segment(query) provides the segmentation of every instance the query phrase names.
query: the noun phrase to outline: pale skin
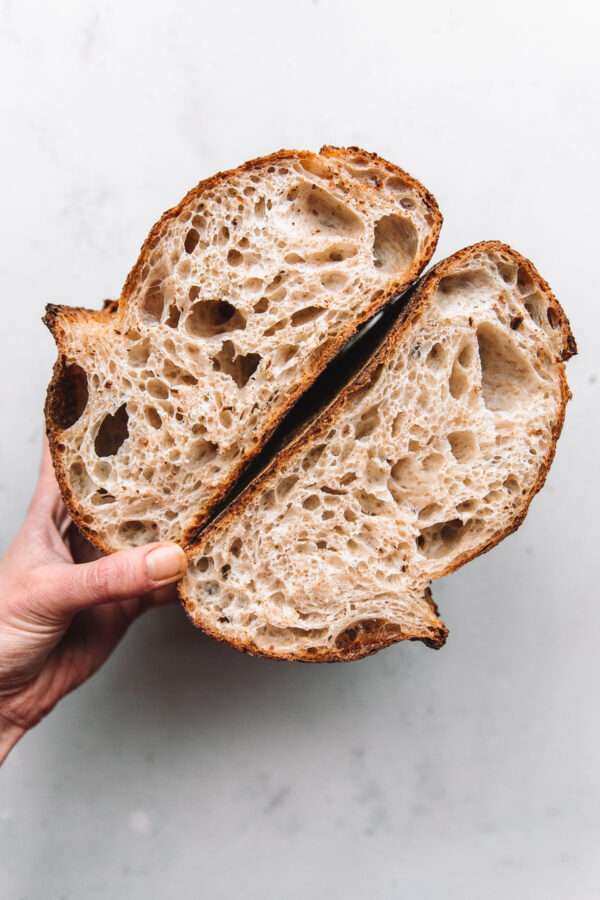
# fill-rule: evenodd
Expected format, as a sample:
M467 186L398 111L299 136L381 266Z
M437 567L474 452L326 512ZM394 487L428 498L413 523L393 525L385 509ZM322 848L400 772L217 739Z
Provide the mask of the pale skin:
M165 542L146 545L103 556L92 548L76 530L62 502L52 467L48 448L45 442L38 484L22 527L0 562L0 764L20 738L50 712L59 700L94 674L115 648L133 621L148 609L175 601L176 595L173 585L185 572L186 556L177 545Z

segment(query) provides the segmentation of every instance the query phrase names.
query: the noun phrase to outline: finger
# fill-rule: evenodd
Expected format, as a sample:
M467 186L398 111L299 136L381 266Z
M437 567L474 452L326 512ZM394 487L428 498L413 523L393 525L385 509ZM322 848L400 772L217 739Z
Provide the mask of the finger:
M155 591L180 579L187 565L187 559L182 549L176 544L164 542L121 551L95 561L78 565L72 565L59 563L46 566L38 570L35 577L43 583L43 609L38 608L38 613L58 618L71 616L84 609L105 603L125 600L131 597Z
M46 435L43 436L42 453L38 482L30 506L30 513L55 516L57 509L61 504L60 493L56 479Z
M68 515L62 502L53 469L47 440L44 434L39 479L25 518L11 545L6 552L4 559L15 570L29 570L43 566L55 560L71 561L69 552L63 541L57 524L62 514Z

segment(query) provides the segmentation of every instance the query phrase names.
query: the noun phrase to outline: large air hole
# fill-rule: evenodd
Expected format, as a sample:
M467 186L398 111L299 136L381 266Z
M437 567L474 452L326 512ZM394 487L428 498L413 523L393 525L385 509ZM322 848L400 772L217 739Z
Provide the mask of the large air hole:
M392 478L402 484L408 486L416 479L416 464L414 458L406 456L400 459L391 467L391 474Z
M509 493L514 494L520 491L520 484L519 480L512 474L507 477L503 483L503 485Z
M474 435L471 431L456 431L449 434L448 437L452 453L459 463L466 463L472 460L475 455L477 447Z
M153 407L148 406L145 409L144 413L146 420L153 428L158 429L162 426L162 420L157 410Z
M234 249L230 249L227 255L227 261L230 266L234 267L238 266L242 264L244 259L243 254L238 250Z
M280 481L276 489L277 498L281 499L287 495L292 489L298 481L298 476L288 476Z
M224 428L231 428L234 423L234 419L231 413L231 408L221 408L219 412L219 419Z
M142 305L142 309L145 315L145 318L156 321L160 321L164 308L164 300L160 281L154 281L149 286L145 293Z
M484 269L475 269L444 276L439 282L436 294L436 299L441 308L446 308L455 301L472 300L476 294L492 289L494 285L492 278L488 271Z
M355 427L355 436L358 441L371 435L378 426L380 421L379 413L377 407L371 407L362 414Z
M396 215L389 215L382 218L375 224L373 249L374 265L384 272L393 272L406 270L411 265L418 247L418 236L416 228L410 220Z
M87 375L84 369L75 363L67 364L62 357L51 396L50 414L52 422L61 430L68 429L77 422L83 413L88 403L88 386Z
M410 185L403 178L396 176L392 176L386 180L385 185L386 189L394 193L405 193L410 191L411 189Z
M449 381L449 390L452 397L459 400L468 389L468 378L458 360L455 360Z
M105 416L98 430L94 444L95 451L98 457L106 457L115 455L118 451L128 436L128 415L126 409L126 404L122 404L114 414Z
M421 509L418 515L418 522L420 523L429 520L438 516L442 511L442 507L437 503L431 503Z
M112 495L107 492L104 488L99 488L97 492L91 497L91 501L92 505L96 506L100 506L109 505L115 502L116 498Z
M417 546L422 555L429 558L439 558L457 551L464 542L467 536L477 533L481 527L479 520L473 519L465 524L457 518L449 521L438 523L422 529L417 539Z
M345 287L348 281L347 277L343 272L329 271L323 273L320 277L321 284L326 290L335 292Z
M284 329L288 323L288 319L284 318L276 322L264 331L264 336L268 337L272 336L279 331Z
M112 469L111 464L106 461L99 461L94 464L93 472L95 477L100 480L106 480L110 476Z
M476 358L474 342L470 339L460 350L456 358L459 365L466 369L472 365Z
M176 303L172 303L169 308L168 316L165 323L168 326L172 328L177 328L179 323L181 313Z
M442 469L444 462L444 458L441 453L434 452L427 455L422 461L422 466L425 472L430 473L437 473Z
M343 166L349 174L355 179L364 183L380 187L387 174L385 171L378 167L373 166L366 168L362 167L358 168L348 165Z
M282 344L275 352L272 358L273 366L279 368L285 367L298 352L299 348L297 345L287 344Z
M193 253L197 246L199 241L199 233L195 228L191 228L187 233L184 243L185 250L189 254Z
M344 235L358 235L362 232L364 227L360 217L347 205L322 188L314 184L303 183L290 190L287 195L291 202L288 215L294 226L307 228L313 231L335 232Z
M519 266L517 276L517 287L520 293L524 295L532 292L535 288L535 282L527 270L523 266Z
M130 545L140 545L152 542L156 540L158 532L157 525L153 521L130 520L122 523L117 531L120 538Z
M306 171L318 177L327 178L331 173L331 169L323 160L317 157L309 157L299 160L299 165Z
M358 252L358 246L349 242L344 242L329 246L308 256L307 261L315 265L319 265L342 262L355 256Z
M169 389L165 382L156 378L154 378L147 382L146 388L147 392L156 399L166 399L169 395Z
M446 359L446 354L442 344L438 342L433 345L426 358L426 363L429 368L435 370L442 368Z
M216 458L218 451L218 446L214 443L201 438L191 444L189 452L189 458L191 463L208 463Z
M303 508L311 511L315 509L320 506L320 500L319 496L315 494L312 494L305 498L302 504Z
M186 330L193 336L202 337L210 337L238 329L243 329L246 325L246 321L242 313L226 300L205 300L193 304L185 321Z
M488 323L483 323L477 330L477 338L481 363L483 396L486 407L493 411L510 409L529 397L534 381L532 373L524 359L512 342L508 334Z
M504 282L511 285L515 282L517 274L517 267L514 263L499 259L496 259L496 266L499 273Z
M150 338L147 337L143 340L136 343L128 350L128 361L131 366L137 368L143 367L147 362L151 353L152 349Z
M307 453L302 462L302 467L304 471L308 471L316 465L320 459L325 449L325 445L323 444L313 448Z
M293 327L297 327L313 321L321 315L326 310L322 307L310 306L303 309L299 310L292 314L291 319L291 323Z
M537 292L528 296L524 300L524 305L536 325L541 326L546 323L543 321L547 318L546 313L546 305L541 295Z
M78 459L71 465L69 472L71 486L79 497L84 497L90 494L96 488L96 484L92 481L82 460Z
M197 380L192 374L178 366L168 359L166 359L163 365L163 373L170 383L176 385L183 384L181 385L195 386L198 382Z
M237 353L233 342L226 340L221 349L212 359L213 370L223 372L233 378L238 388L244 387L255 372L261 360L261 356L256 353L250 353L245 355Z
M382 514L386 508L386 503L375 495L364 490L360 490L356 495L356 498L364 515L373 516Z

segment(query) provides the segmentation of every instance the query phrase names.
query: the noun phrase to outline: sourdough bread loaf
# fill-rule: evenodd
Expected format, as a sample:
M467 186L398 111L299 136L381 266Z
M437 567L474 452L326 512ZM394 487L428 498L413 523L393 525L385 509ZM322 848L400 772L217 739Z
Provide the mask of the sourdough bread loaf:
M105 552L157 539L190 540L262 446L286 412L361 325L416 278L433 254L442 220L434 198L415 179L389 162L360 150L324 147L319 154L284 150L203 181L153 227L119 299L98 312L50 305L44 318L56 341L59 353L46 403L47 432L58 479L68 510L90 541Z
M551 291L531 263L505 245L493 241L472 246L439 264L417 287L376 353L337 398L208 526L189 549L190 564L179 589L190 620L210 634L248 652L281 659L332 661L358 658L398 640L417 639L438 648L447 635L431 598L430 583L495 545L521 523L552 462L569 395L563 363L577 350L566 316Z

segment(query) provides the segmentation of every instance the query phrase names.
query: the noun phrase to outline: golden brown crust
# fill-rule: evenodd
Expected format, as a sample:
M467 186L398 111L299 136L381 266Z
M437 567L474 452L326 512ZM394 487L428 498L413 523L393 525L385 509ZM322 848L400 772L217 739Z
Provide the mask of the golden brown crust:
M481 252L501 252L525 269L530 278L546 293L561 330L563 341L561 357L558 361L560 377L562 402L558 419L554 424L550 448L541 466L537 480L506 528L484 544L459 556L436 577L449 574L470 560L486 552L518 528L524 519L533 498L543 485L555 453L556 444L563 426L566 403L571 397L564 371L564 361L577 352L576 345L568 320L557 299L531 262L508 246L497 241L479 243L463 249L438 264L424 276L381 345L364 367L310 426L279 453L267 468L216 518L208 525L197 539L186 547L189 556L196 554L207 541L216 537L220 528L236 518L253 498L275 480L285 464L312 443L318 443L351 397L369 383L375 370L391 357L395 348L433 297L439 280L447 274L455 272L458 265ZM443 645L447 634L446 626L440 621L438 632L432 636L408 635L393 636L374 633L368 648L334 651L309 656L260 652L254 645L231 640L218 633L194 611L180 588L179 593L187 613L193 623L218 639L227 641L241 651L279 659L294 659L307 662L318 661L334 661L360 658L399 640L408 639L422 640L430 646L437 647ZM437 615L437 610L429 592L429 600Z
M279 150L271 155L251 160L235 169L217 173L197 185L174 207L167 211L153 227L142 247L138 260L128 275L119 301L106 301L103 309L98 311L49 305L43 320L55 339L59 355L48 390L45 408L46 426L54 467L65 505L78 527L95 547L106 553L113 551L84 519L82 511L69 488L61 460L60 429L52 414L56 393L60 384L60 371L70 351L60 321L79 318L102 322L117 314L122 305L129 303L138 279L152 252L163 236L170 222L179 215L183 208L234 175L270 166L277 162L319 158L310 151ZM216 489L204 509L191 520L180 540L183 545L191 542L215 510L231 491L244 470L263 448L279 423L325 367L353 337L360 327L413 282L430 260L436 246L442 222L442 217L434 197L415 179L403 170L376 155L353 147L348 149L325 146L321 152L322 156L347 160L360 158L364 162L372 162L406 182L422 199L430 214L430 234L419 256L405 275L391 282L387 290L379 292L365 310L336 339L332 339L314 359L304 378L288 393L278 412L270 414L265 420L262 436L248 455L238 463L228 479ZM381 184L376 189L384 190Z
M260 648L251 641L244 642L229 638L206 622L202 623L193 615L180 590L183 606L191 622L205 633L219 641L228 644L242 653L263 658L306 663L324 663L347 662L362 659L403 640L420 641L432 649L440 649L444 644L448 635L448 630L444 623L439 621L427 632L412 632L400 629L396 623L387 622L383 619L367 620L355 624L342 633L340 646L335 649L321 650L313 648L308 652L287 653L283 652L273 653ZM431 598L431 590L426 587L426 593L433 607L436 607ZM353 630L353 636L348 635Z
M413 176L374 153L366 151L356 146L351 146L347 148L341 148L331 145L324 145L319 152L321 156L342 158L350 162L354 160L360 160L362 164L371 163L386 170L392 175L401 178L409 186L420 195L432 216L434 227L437 221L437 231L435 235L435 244L443 221L435 197L419 182ZM379 189L383 186L378 184Z
M112 551L104 543L101 538L83 519L83 514L71 490L61 461L63 449L60 438L62 431L57 420L56 409L63 401L63 392L60 386L63 374L68 358L68 347L66 343L62 322L70 319L74 321L78 319L104 321L117 312L118 301L105 301L103 310L89 310L78 307L68 307L48 304L42 320L54 337L59 354L53 368L53 374L47 390L44 411L47 435L54 469L63 501L71 517L79 529L96 549L107 553Z
M272 154L248 161L235 169L219 172L201 182L187 193L183 199L174 207L166 211L158 222L154 225L141 249L139 258L127 277L121 296L121 302L126 301L132 294L136 280L139 276L152 251L164 234L167 226L186 206L234 175L256 170L283 161L309 159L314 159L317 155L309 151L300 151L282 149ZM421 271L431 257L435 249L443 220L435 198L424 186L404 170L373 154L355 147L341 148L326 145L321 148L320 155L347 159L350 155L359 155L363 158L377 163L388 171L406 181L421 197L430 210L432 217L432 231L431 236L422 256L427 257L421 265L416 261L412 268ZM414 274L401 280L408 284L415 278ZM383 186L377 186L380 191Z

